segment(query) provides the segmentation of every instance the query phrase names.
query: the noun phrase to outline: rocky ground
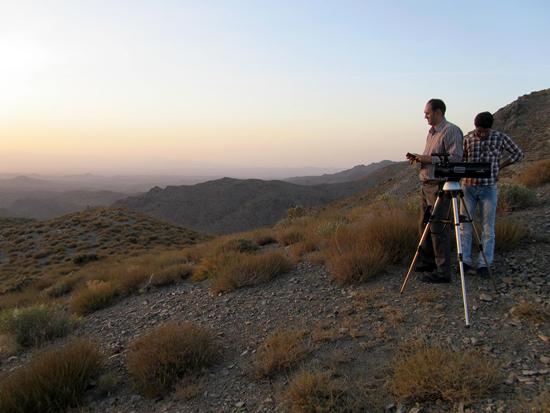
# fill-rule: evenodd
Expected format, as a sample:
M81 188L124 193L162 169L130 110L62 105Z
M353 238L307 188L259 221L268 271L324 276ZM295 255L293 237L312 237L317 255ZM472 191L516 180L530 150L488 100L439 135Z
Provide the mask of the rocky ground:
M111 394L103 395L93 386L87 393L85 403L79 412L273 412L286 411L285 394L292 373L281 373L270 379L256 379L252 373L258 350L269 335L281 329L304 329L311 351L301 365L307 369L332 370L366 399L365 411L438 412L505 412L514 411L521 392L527 399L538 392L539 384L550 381L550 324L515 317L513 308L523 299L539 303L549 310L550 264L548 241L550 234L550 191L547 187L540 191L536 206L511 214L532 229L532 235L516 249L495 257L494 270L498 293L490 280L483 280L472 273L465 275L470 327L466 329L460 278L455 274L451 284L425 285L411 276L404 291L400 293L408 268L407 264L395 267L362 285L343 286L332 281L328 268L304 262L297 263L294 268L270 282L219 295L212 294L207 283L185 283L122 299L110 307L87 316L79 332L98 338L109 359L104 371L113 374L117 384ZM503 382L501 387L488 398L469 405L434 402L402 406L382 389L388 373L388 363L395 354L395 346L412 335L459 350L474 347L502 363ZM219 361L202 376L199 390L193 399L183 401L174 396L151 400L136 394L124 365L130 343L154 327L168 321L179 323L190 321L213 332L215 343L222 349ZM435 300L425 300L432 291Z

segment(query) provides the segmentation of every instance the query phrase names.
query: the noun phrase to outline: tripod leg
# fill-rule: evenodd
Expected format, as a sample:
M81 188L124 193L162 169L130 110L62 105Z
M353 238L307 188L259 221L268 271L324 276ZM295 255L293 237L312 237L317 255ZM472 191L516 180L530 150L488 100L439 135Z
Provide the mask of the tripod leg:
M460 234L460 223L458 211L458 205L457 201L456 194L453 194L453 205L454 221L456 240L457 245L458 261L460 270L462 289L464 308L466 327L470 327L469 320L468 310L467 303L467 297L466 293L464 272L462 250Z
M462 205L467 215L469 224L471 225L472 231L479 250L483 257L496 292L499 293L497 285L484 251L481 239L473 222L473 220L465 202L463 193L461 193L461 197Z
M405 280L401 289L400 291L401 295L403 292L409 277L413 269L415 263L420 252L421 251L423 242L427 235L429 231L428 231L431 221L432 223L432 219L430 216L430 219L426 225L423 232L421 239L418 245L417 250L410 267ZM432 216L439 202L440 198L439 196L436 201L432 210Z

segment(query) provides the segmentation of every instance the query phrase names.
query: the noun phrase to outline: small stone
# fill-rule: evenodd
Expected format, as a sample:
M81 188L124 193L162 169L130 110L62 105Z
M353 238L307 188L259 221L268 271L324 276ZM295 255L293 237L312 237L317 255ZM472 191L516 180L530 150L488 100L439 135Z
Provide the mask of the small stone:
M480 296L480 300L482 301L489 302L493 301L493 298L488 294L481 294Z
M541 363L542 363L546 365L548 365L550 362L550 357L546 357L544 356L540 358Z
M236 402L235 407L240 408L242 408L245 404L246 403L242 401L237 403Z

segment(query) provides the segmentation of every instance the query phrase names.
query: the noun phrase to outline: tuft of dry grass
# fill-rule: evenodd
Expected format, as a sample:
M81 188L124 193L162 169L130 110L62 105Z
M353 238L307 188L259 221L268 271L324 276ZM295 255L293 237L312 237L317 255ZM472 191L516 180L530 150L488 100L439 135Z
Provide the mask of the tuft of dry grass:
M172 394L173 396L182 401L186 401L191 399L197 395L202 386L202 381L197 381L195 377L185 377L179 381L175 386L175 390Z
M214 362L217 351L212 342L211 333L190 323L179 325L170 322L161 326L130 344L130 353L126 360L126 365L133 377L134 383L139 392L151 398L166 394L181 378L195 375Z
M79 321L68 315L63 304L54 304L46 305L42 304L25 308L4 310L0 315L0 333L11 335L20 346L38 346L50 340L58 337L62 337L70 333L77 325Z
M453 402L462 400L469 404L494 390L502 381L496 361L487 356L472 349L455 352L437 345L430 345L423 341L415 340L406 343L398 349L397 353L391 362L393 373L387 381L388 391L406 401L423 401L440 399Z
M337 380L332 378L329 372L325 373L317 371L307 371L305 370L291 377L290 385L285 398L290 410L295 413L321 413L325 412L348 413L363 411L356 398L352 396L348 390L349 386L342 380Z
M521 299L517 306L513 307L511 310L511 314L515 317L524 319L528 319L534 322L546 322L550 315L541 305L529 300L525 299Z
M270 376L279 371L289 369L305 357L310 351L303 339L306 332L293 330L283 330L270 335L262 346L258 350L256 357L257 364L255 365L254 374L257 377L265 377Z
M92 377L96 375L103 365L105 360L99 349L99 344L86 338L81 338L72 341L62 347L46 350L35 355L22 367L0 377L0 412L34 413L39 412L56 412L65 411L68 407L75 406L80 400Z
M70 298L68 302L69 308L73 313L82 316L106 307L110 305L116 294L116 289L111 282L107 281L94 280L86 282L86 284L76 290Z
M523 240L529 236L530 232L528 227L523 222L507 218L497 218L495 221L495 251L508 251L515 248Z
M255 284L266 281L291 268L292 262L280 251L269 250L258 254L240 253L227 254L216 261L211 262L212 267L208 275L211 288L214 293L218 293L224 291L231 291L246 286Z
M550 182L550 159L546 159L538 162L522 171L515 179L518 183L523 185L528 188L535 188L543 185Z
M546 413L550 412L550 390L542 384L539 388L538 393L531 399L527 399L522 394L515 410L515 412L521 413L525 412L538 413Z
M421 292L416 293L416 299L420 302L426 304L435 302L439 297L440 293L436 291L425 291Z

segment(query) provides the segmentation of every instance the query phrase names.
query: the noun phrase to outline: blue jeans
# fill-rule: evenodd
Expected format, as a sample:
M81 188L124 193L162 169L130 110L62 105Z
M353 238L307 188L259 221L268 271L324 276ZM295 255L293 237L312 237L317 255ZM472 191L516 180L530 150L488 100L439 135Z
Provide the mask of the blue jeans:
M498 197L497 184L490 186L474 186L462 184L462 189L464 193L464 201L473 219L476 209L479 204L480 214L481 232L481 242L489 265L491 265L494 256L495 238L495 234L494 227ZM471 254L473 234L472 227L469 223L461 223L461 234L463 261L466 264L471 265ZM480 252L477 262L477 267L485 267L487 266ZM466 215L464 211L462 214Z

